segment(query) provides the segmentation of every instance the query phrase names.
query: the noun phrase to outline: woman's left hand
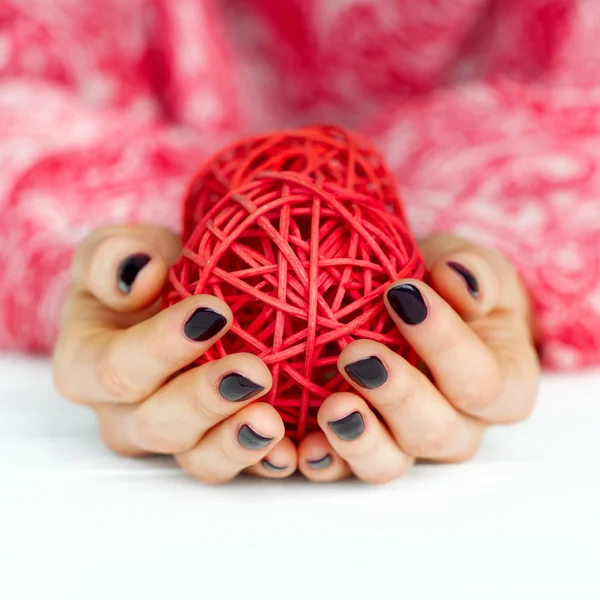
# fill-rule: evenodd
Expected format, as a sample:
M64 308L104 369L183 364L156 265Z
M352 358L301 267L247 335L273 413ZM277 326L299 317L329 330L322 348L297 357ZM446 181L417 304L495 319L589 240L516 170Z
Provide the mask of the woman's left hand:
M398 478L408 471L416 459L444 462L464 461L476 453L488 425L514 423L525 419L533 410L540 372L528 296L512 265L500 254L449 235L438 235L423 241L421 249L429 270L431 287L419 281L403 280L391 285L386 295L386 305L402 334L422 359L426 368L419 370L382 344L367 340L359 340L348 345L339 357L338 369L358 393L340 392L329 397L321 407L318 418L322 430L305 438L298 449L298 467L307 478L317 481L334 481L353 474L366 482L381 483ZM375 408L383 421L378 418L370 406Z

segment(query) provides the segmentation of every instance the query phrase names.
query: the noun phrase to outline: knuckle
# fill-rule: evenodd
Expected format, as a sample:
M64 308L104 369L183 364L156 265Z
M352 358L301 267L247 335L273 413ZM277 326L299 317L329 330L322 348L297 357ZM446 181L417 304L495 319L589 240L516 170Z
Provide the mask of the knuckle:
M463 446L459 451L449 458L445 460L445 462L454 463L459 463L466 462L473 458L477 453L480 447L481 443L481 436L474 436L468 443Z
M517 402L513 403L509 410L504 414L500 422L507 425L521 423L530 417L534 411L535 407L535 398L533 397Z
M168 344L165 343L165 339L168 339L168 335L162 331L157 330L155 335L149 335L145 341L147 352L161 370L166 370L173 362L173 354L172 347Z
M207 400L207 395L199 391L194 390L190 392L190 400L194 413L202 423L217 423L223 420L227 416L211 406Z
M133 384L124 378L123 371L120 365L120 359L112 344L97 364L97 376L100 384L110 397L117 401L125 403L133 403L137 402L143 398L140 390Z
M133 458L146 455L146 451L135 449L133 448L122 441L109 436L101 436L103 442L108 449L119 456L129 458Z
M465 462L471 460L477 453L480 447L479 441L466 447L462 452L457 455L455 462Z
M133 429L136 440L143 447L154 450L164 445L165 440L160 427L157 426L156 422L152 419L143 411L136 415Z
M223 463L228 465L233 469L240 471L257 463L263 454L266 454L267 450L249 450L242 447L239 443L235 442L236 443L221 443L219 450L223 459Z
M434 427L431 427L424 433L412 440L407 440L405 445L406 449L412 456L420 458L437 458L446 455L448 449L454 445L458 428L458 418L454 419L448 419Z
M137 443L146 450L163 454L171 454L185 451L190 448L183 439L173 439L159 421L153 415L142 410L136 416L134 423L134 435Z
M461 400L461 409L470 414L482 415L491 410L501 396L504 388L504 382L502 377L497 369L492 368L475 380L471 380L471 383L464 385L456 394Z
M175 457L177 462L182 469L195 479L204 484L209 485L220 485L232 478L227 476L223 473L221 473L212 468L209 462L205 460L192 460L190 453L186 454L180 454Z
M103 388L110 396L116 400L124 402L134 402L133 396L133 392L127 383L123 379L114 365L109 359L102 359L97 366L99 382Z
M418 372L412 368L404 370L400 373L395 384L393 393L380 394L372 400L377 409L389 415L401 409L412 401L418 394L420 385L419 385L421 377L417 377Z
M100 421L99 434L102 441L107 448L117 455L124 457L137 457L145 455L147 453L143 450L134 447L121 437L115 433L115 429L101 419Z
M438 331L436 339L431 341L431 348L430 352L435 355L438 363L448 363L455 362L457 337L455 329L451 325L450 323L444 323L443 325Z
M514 378L510 378L503 395L511 394L517 400L511 404L515 407L509 416L509 423L517 423L525 420L530 417L536 408L539 391L539 371L537 371L539 363L534 363L530 373L524 376Z
M215 404L215 402L211 402L211 393L206 393L206 389L200 378L192 378L188 392L190 405L194 413L200 422L215 424L220 422L230 416L231 412L226 410L228 404L233 404L232 411L235 407L235 403L223 403L227 405L220 409Z
M191 471L186 471L196 479L202 483L206 485L219 485L227 482L230 478L206 469L198 469Z

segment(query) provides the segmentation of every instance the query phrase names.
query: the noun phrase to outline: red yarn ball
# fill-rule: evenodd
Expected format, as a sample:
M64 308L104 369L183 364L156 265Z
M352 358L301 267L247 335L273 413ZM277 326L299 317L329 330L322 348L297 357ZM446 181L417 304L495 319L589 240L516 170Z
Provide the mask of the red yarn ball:
M416 365L418 357L406 343L386 311L383 301L384 290L394 281L401 278L423 279L426 267L408 228L394 180L370 142L334 127L309 127L294 131L285 131L246 139L218 153L205 164L192 181L184 206L182 257L171 270L163 304L169 306L188 296L204 293L220 297L231 307L235 319L230 331L194 364L199 364L237 352L251 352L261 357L271 370L274 385L265 400L272 404L282 416L289 436L301 440L308 431L317 430L316 412L324 399L334 391L351 389L335 367L340 351L354 339L363 338L385 343Z

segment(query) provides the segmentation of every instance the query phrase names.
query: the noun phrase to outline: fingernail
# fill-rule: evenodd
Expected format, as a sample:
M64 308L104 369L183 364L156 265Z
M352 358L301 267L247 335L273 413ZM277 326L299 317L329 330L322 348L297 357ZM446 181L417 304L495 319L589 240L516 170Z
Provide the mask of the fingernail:
M251 399L266 388L257 384L245 377L237 373L232 373L223 378L219 386L219 391L223 398L229 401L236 402Z
M268 471L277 472L283 471L283 470L287 469L287 466L278 466L265 459L262 462L263 467Z
M355 440L361 436L365 429L363 416L358 412L354 412L349 415L339 420L328 422L328 425L338 438L344 441L351 441Z
M315 460L307 460L307 464L312 468L318 470L322 470L327 468L331 465L332 461L331 455L328 454L323 457L319 459Z
M448 262L447 265L460 275L464 280L470 292L473 297L478 297L480 292L479 291L479 285L477 280L471 272L461 264L454 262Z
M133 285L139 273L151 260L150 256L146 254L136 254L128 257L120 264L118 269L117 284L119 289L126 294L130 293Z
M388 300L392 308L405 323L411 325L416 325L420 324L426 319L428 312L427 307L419 290L413 284L402 284L389 290L387 294Z
M346 366L345 371L350 376L353 381L362 387L369 389L374 389L379 387L387 381L388 377L388 373L383 364L378 358L373 356L357 361Z
M275 438L271 437L264 437L260 435L247 425L243 425L239 430L237 438L240 445L249 450L255 450L264 448Z
M187 321L184 326L184 333L189 340L196 341L207 341L224 328L227 322L226 318L220 314L209 308L202 307L195 310Z

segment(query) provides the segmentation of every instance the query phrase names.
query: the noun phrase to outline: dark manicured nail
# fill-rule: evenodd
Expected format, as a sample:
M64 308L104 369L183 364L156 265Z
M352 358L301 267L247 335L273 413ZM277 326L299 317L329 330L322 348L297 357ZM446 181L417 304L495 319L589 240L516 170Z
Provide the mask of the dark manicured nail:
M339 420L328 422L328 425L338 438L344 441L351 441L355 440L361 436L365 429L363 416L358 412L354 412L349 415Z
M477 280L471 272L461 264L454 262L447 262L448 266L458 273L464 280L471 294L475 298L479 296L479 285Z
M322 470L328 467L332 464L332 460L331 455L328 454L323 457L319 459L315 460L307 460L307 464L313 469Z
M378 358L373 356L357 361L346 366L345 371L350 376L353 381L362 387L369 389L374 389L379 387L387 381L388 377L388 373L384 365Z
M151 258L146 254L136 254L130 256L123 260L118 269L117 285L122 292L128 294L131 290L136 278L141 270L150 262Z
M279 472L284 470L287 469L287 466L278 466L265 459L262 463L263 466L266 470L274 472Z
M226 318L209 308L197 308L184 325L184 332L187 338L193 341L207 341L224 328L227 322Z
M426 319L428 312L427 307L419 290L413 284L402 284L389 290L387 294L388 300L392 308L405 323L411 325L417 325L421 323Z
M226 400L236 402L244 400L248 400L264 390L265 388L253 382L247 378L237 373L232 373L223 378L219 386L219 392Z
M264 448L275 438L271 437L264 437L260 435L247 425L243 425L239 430L237 438L240 445L249 450L256 450Z

